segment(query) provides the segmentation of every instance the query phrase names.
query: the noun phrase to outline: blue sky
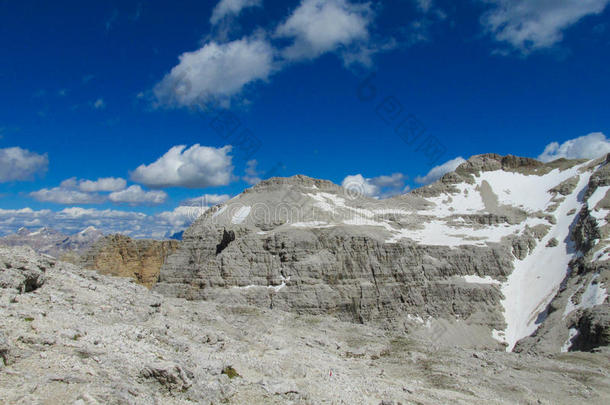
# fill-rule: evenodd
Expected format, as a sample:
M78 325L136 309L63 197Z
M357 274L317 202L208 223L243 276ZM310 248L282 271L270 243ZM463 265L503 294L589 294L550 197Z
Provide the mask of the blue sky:
M270 175L286 176L304 174L358 187L363 193L383 198L432 181L473 154L491 152L552 159L559 157L592 157L610 151L608 97L610 86L610 0L515 1L499 0L394 0L384 1L318 0L287 1L259 0L183 1L179 7L160 1L29 1L17 2L0 0L0 48L3 52L0 75L0 233L13 232L21 226L52 226L70 233L88 225L139 236L158 236L183 228L194 215L180 206L206 194L205 204L218 203ZM228 119L241 123L233 136L219 130L218 121Z

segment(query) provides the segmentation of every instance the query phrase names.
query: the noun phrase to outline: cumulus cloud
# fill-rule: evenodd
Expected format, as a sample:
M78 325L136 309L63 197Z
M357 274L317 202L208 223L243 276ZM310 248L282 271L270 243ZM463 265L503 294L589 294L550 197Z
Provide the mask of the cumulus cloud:
M286 21L277 27L275 34L278 37L293 39L293 43L282 51L282 55L289 60L299 60L316 58L324 53L334 51L340 48L344 49L358 42L363 43L367 41L369 37L368 25L372 22L373 16L370 3L357 4L344 0L303 0Z
M174 106L188 106L205 104L211 101L219 101L225 104L230 103L232 97L241 92L247 84L267 80L273 69L274 49L269 42L260 36L252 36L226 43L220 43L213 41L207 43L197 51L183 53L179 58L179 64L172 69L154 89L155 96L159 104Z
M145 191L138 185L133 185L126 189L109 194L108 199L112 202L122 204L127 204L132 206L141 205L158 205L164 203L167 199L168 195L162 191Z
M417 183L426 185L434 182L441 178L445 174L453 171L460 165L467 161L461 157L457 157L433 168L424 176L418 176L414 179Z
M226 41L227 33L217 34L196 51L186 52L179 56L179 62L153 89L156 106L187 107L217 105L228 107L246 89L256 83L267 81L271 75L289 66L296 61L311 60L329 52L336 52L342 57L345 65L357 64L370 65L373 54L394 48L397 41L372 39L368 29L375 16L370 3L353 3L348 0L303 0L285 20L269 33L261 29L238 40ZM259 0L222 0L216 7L211 19L212 23L218 23L227 16L239 14L243 8L261 5ZM286 41L290 43L286 46L279 45Z
M209 209L209 207L202 207L180 206L173 210L160 213L156 216L163 222L166 223L169 230L168 234L171 234L182 231L192 224L195 220Z
M100 178L95 181L83 179L78 179L74 177L65 180L61 182L59 187L50 188L45 188L28 194L33 198L41 202L48 202L67 205L76 204L100 204L106 201L106 197L97 193L105 191L107 192L123 190L126 186L126 181L121 178Z
M0 149L0 183L15 181L21 181L32 180L37 175L43 174L47 171L49 162L47 155L41 155L19 147L13 147Z
M185 200L180 203L180 206L203 207L210 207L228 201L231 197L227 194L218 195L220 194L204 194L202 196Z
M41 202L48 202L67 205L74 204L99 204L104 202L105 198L97 194L88 193L77 190L60 187L56 187L50 189L46 188L30 193L29 196Z
M245 174L246 174L243 178L244 181L250 185L253 185L258 183L262 180L259 176L260 174L257 169L258 164L257 160L251 160L247 162L247 166L245 170Z
M602 132L595 132L587 135L565 141L561 145L557 142L552 142L546 146L542 154L538 156L538 160L546 162L561 158L574 159L593 159L610 153L610 142Z
M78 204L100 204L108 201L118 204L126 204L134 206L139 205L156 205L164 203L168 197L166 193L162 191L145 191L138 185L134 185L126 189L126 181L121 178L107 177L109 178L100 178L96 181L73 178L67 179L61 182L59 187L52 188L50 189L46 188L30 193L30 197L42 202L48 202L67 205ZM108 192L111 194L100 194L100 192Z
M409 188L404 186L406 178L402 173L395 173L391 175L385 175L372 178L366 178L360 174L346 176L342 182L342 186L346 189L348 193L354 197L361 195L376 198L387 198L407 191Z
M60 185L60 187L70 189L78 189L83 192L100 192L105 191L109 192L120 191L126 188L126 180L121 178L107 177L109 178L99 178L94 181L90 180L71 178L63 181Z
M207 147L196 144L187 150L185 145L174 146L158 160L148 165L141 165L131 173L131 179L135 182L140 183L152 188L184 187L189 188L199 188L228 185L233 179L233 174L232 158L229 154L232 146L225 146L221 148Z
M538 1L522 0L483 0L494 5L492 9L487 12L482 16L481 21L487 31L491 33L497 41L505 42L524 53L528 53L532 51L553 46L563 40L563 31L586 16L602 13L610 0L542 0Z
M240 14L243 9L251 7L260 7L262 4L262 0L221 0L215 7L212 13L210 20L211 24L216 24L226 16L236 16Z
M171 211L167 211L159 214L157 216L162 222L168 224L169 232L167 233L172 234L184 230L208 210L212 206L228 201L231 197L226 194L219 195L217 194L205 194L203 196L182 201L178 207Z

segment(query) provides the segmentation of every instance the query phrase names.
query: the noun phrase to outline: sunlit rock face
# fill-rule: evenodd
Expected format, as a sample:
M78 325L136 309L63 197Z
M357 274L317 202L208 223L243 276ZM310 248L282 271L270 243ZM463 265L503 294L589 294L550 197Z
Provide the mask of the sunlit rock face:
M540 336L529 343L528 350L569 350L582 312L608 303L605 294L608 278L607 217L610 207L608 166L605 158L592 161L559 160L545 164L529 158L488 154L475 156L433 184L393 198L381 200L366 197L357 186L343 188L327 181L300 176L269 179L205 213L184 233L182 245L163 265L156 291L175 297L233 303L248 303L264 308L277 308L303 314L331 314L343 320L373 324L430 337L440 343L514 349L517 342L537 332ZM597 288L593 299L583 292L593 281Z

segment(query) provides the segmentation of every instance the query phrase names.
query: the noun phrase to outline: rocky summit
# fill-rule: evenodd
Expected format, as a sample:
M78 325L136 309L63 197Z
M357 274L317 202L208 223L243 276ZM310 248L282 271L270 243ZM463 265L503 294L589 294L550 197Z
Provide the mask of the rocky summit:
M156 291L168 296L277 309L304 315L332 315L342 320L425 337L437 343L467 347L543 352L555 352L605 346L609 343L607 289L610 252L607 218L610 207L610 167L606 158L591 161L559 160L546 164L529 158L488 154L475 156L433 184L390 199L378 200L366 197L358 187L340 187L330 182L301 176L269 179L205 213L184 233L181 247L163 265Z

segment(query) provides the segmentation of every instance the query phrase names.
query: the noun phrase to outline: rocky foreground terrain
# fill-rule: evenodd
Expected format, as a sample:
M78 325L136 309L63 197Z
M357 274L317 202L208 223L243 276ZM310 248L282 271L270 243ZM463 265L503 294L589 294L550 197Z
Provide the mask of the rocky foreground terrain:
M607 403L610 399L610 354L606 351L591 353L577 352L539 356L488 350L471 350L443 345L403 333L342 321L327 315L310 316L243 305L229 305L164 297L128 279L106 276L40 255L27 248L0 248L0 404L263 404L436 404L443 403L538 404Z

